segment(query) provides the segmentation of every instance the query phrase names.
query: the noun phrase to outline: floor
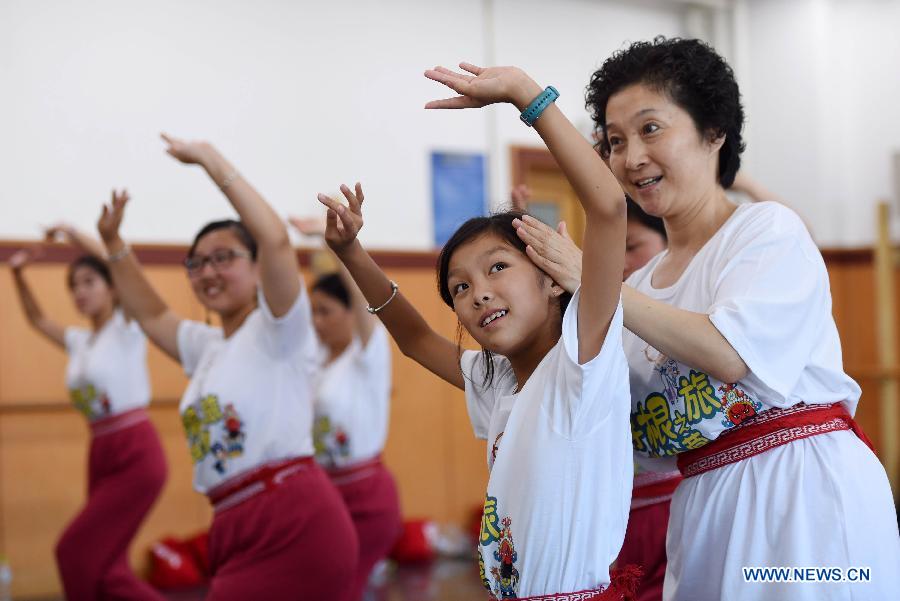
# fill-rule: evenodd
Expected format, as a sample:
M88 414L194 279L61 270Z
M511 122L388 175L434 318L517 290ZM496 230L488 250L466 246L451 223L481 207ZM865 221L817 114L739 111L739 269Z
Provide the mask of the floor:
M477 601L487 598L487 593L480 583L476 562L469 560L451 560L443 559L427 564L388 568L385 573L382 584L368 591L364 601ZM202 601L205 596L205 590L201 589L165 592L169 601ZM46 599L45 601L64 601L61 599Z

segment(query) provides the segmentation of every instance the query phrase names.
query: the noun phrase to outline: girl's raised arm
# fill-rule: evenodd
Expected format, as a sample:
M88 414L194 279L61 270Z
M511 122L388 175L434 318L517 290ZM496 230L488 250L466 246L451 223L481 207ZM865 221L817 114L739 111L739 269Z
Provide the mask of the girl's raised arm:
M579 362L584 364L599 353L620 298L621 279L624 263L626 212L624 194L615 178L593 147L576 129L552 101L532 124L542 138L574 189L586 213L586 230L584 238L581 298L578 309ZM441 67L426 71L425 76L450 88L461 96L429 102L425 108L440 109L475 108L499 102L512 103L523 113L545 90L520 69L513 67L482 68L468 63L461 63L459 68L468 73L460 73Z
M357 183L355 193L346 186L341 186L341 191L348 201L349 207L323 194L318 195L318 200L327 207L325 240L345 266L370 306L378 308L377 314L403 353L439 377L459 388L464 390L464 380L461 372L457 345L434 331L417 311L394 286L358 241L357 236L363 224L361 206L364 199L361 186Z

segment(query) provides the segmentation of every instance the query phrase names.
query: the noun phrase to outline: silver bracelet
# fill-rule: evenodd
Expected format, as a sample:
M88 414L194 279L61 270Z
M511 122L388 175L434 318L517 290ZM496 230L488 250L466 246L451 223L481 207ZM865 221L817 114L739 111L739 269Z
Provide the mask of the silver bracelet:
M239 177L239 172L234 168L224 179L220 185L219 184L220 189L224 191L227 188Z
M392 291L391 295L383 304L376 308L373 308L371 305L367 306L367 311L371 314L376 314L385 308L389 304L392 302L398 293L400 287L392 280L390 280L390 283Z
M107 261L109 263L115 263L122 260L131 253L131 249L129 245L125 244L123 248L116 252L108 256Z

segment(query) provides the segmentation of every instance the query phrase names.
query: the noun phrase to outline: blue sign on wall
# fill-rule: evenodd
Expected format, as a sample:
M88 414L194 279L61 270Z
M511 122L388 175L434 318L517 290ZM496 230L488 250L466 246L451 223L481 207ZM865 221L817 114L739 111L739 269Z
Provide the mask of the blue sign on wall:
M434 238L436 246L442 246L459 226L469 218L484 215L486 210L486 162L483 154L473 153L455 153L433 152L431 156L432 176L432 192L434 227Z

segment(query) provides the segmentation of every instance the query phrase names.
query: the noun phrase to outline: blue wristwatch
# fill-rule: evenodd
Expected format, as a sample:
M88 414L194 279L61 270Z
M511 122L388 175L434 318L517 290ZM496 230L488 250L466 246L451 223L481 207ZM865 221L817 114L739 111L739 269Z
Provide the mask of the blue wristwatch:
M534 123L544 110L559 97L559 92L552 86L548 86L544 91L535 98L521 114L520 118L527 126L532 127Z

